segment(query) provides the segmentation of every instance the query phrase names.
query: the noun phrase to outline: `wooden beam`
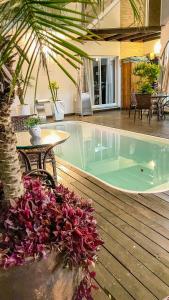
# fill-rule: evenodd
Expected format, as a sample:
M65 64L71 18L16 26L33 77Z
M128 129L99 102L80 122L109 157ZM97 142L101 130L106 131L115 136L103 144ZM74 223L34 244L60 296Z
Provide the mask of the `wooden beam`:
M122 37L122 34L114 34L105 38L104 39L105 41L118 40L118 38Z
M160 35L157 34L148 38L144 38L143 41L144 42L152 41L153 40L160 39L161 35L159 34Z
M155 34L155 35L159 35L162 33L158 32L156 33L152 32L154 33L150 32L152 33L148 33L144 34L146 33L141 33L137 36L134 38L130 39L131 42L136 42L141 40L142 41L145 39L143 38L148 38Z
M148 27L137 27L121 28L111 28L95 29L94 29L89 30L95 34L102 35L111 34L109 35L118 34L126 34L138 32L142 33L151 32L157 32L161 31L161 26L152 26Z
M122 36L122 37L118 39L118 41L122 41L129 40L129 42L131 38L137 37L139 33L134 33L136 34L127 34L126 36L126 34Z

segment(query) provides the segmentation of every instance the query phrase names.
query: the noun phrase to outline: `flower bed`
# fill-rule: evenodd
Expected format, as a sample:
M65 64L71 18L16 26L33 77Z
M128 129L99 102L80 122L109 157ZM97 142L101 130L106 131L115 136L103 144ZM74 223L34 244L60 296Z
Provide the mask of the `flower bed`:
M60 185L54 190L46 188L39 179L32 179L26 176L24 179L25 195L16 202L12 202L10 207L4 210L0 218L1 233L0 238L0 265L4 270L15 266L19 266L35 260L48 257L48 255L53 250L62 254L64 265L70 269L77 268L82 270L83 274L83 278L75 294L75 299L79 300L84 299L92 299L91 294L91 290L94 286L92 282L95 273L90 270L90 266L94 264L96 257L96 252L103 243L98 234L96 227L96 221L93 216L93 209L90 201L84 200L80 198L66 188Z

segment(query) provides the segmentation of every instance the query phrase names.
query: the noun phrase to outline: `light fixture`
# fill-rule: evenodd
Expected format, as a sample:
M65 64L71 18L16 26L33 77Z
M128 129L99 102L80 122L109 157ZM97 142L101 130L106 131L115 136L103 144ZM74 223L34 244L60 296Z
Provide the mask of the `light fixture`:
M161 51L161 44L159 40L157 43L156 41L156 44L154 46L154 53L157 55L159 55Z

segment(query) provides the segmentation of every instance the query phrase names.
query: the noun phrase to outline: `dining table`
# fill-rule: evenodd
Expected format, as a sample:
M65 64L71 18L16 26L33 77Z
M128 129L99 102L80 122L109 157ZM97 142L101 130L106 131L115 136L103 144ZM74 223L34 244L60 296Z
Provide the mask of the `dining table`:
M154 104L156 111L157 109L157 117L158 121L163 120L165 116L164 111L165 106L169 105L169 95L167 94L159 94L155 95L152 95L153 106Z
M27 155L27 150L30 155L31 149L34 154L36 150L38 159L37 164L39 169L43 169L46 170L46 161L48 154L51 150L54 147L65 142L70 136L71 135L67 132L63 131L54 129L41 129L41 132L40 137L32 137L28 131L18 132L16 132L17 142L17 149L21 156L24 163L25 168L26 172L30 172L32 169L32 167L29 159L29 155Z

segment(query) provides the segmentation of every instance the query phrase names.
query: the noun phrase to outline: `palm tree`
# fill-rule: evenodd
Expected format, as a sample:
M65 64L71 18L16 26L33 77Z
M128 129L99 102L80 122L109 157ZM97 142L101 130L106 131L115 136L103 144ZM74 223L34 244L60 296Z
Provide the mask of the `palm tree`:
M95 12L103 6L101 0L0 0L0 179L3 183L5 199L9 200L20 197L23 193L23 189L16 147L15 135L12 128L10 118L10 109L14 96L14 89L23 69L23 65L26 65L26 71L23 78L24 82L23 91L24 96L27 89L27 85L34 69L36 63L42 63L50 81L47 62L45 53L46 51L54 63L61 68L64 73L76 84L75 80L59 62L56 57L58 54L74 68L78 69L81 62L81 58L88 57L88 54L75 45L81 40L78 38L90 33L86 26L96 16ZM143 0L129 0L136 18L140 17L137 8ZM93 15L87 15L79 9L88 6L92 6ZM12 71L13 60L16 53L15 60L15 70Z

